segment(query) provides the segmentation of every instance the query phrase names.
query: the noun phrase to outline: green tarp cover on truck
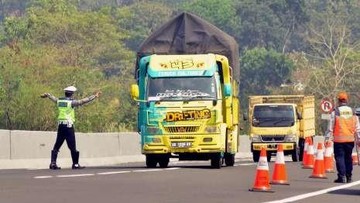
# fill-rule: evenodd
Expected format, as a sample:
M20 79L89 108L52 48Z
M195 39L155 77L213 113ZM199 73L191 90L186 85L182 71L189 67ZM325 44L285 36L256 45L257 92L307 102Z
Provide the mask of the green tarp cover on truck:
M141 44L137 54L137 60L144 56L154 54L202 54L211 53L224 55L229 59L229 63L233 70L234 79L238 81L240 77L238 44L235 39L210 23L191 13L184 12L167 22L153 33Z

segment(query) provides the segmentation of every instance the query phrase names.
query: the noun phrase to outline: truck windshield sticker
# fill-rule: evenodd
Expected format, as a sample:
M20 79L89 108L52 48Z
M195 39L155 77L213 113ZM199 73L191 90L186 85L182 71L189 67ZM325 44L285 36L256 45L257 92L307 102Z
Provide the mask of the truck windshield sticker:
M197 70L200 69L204 69L208 67L212 67L213 66L215 61L213 60L209 60L209 56L207 55L196 55L196 57L192 56L180 56L182 55L166 56L157 55L152 57L152 59L150 63L150 67L157 70L164 69L180 70L189 69Z
M211 95L207 93L199 91L200 90L165 90L165 92L163 93L157 93L156 96L159 97L211 97Z
M159 77L175 77L192 76L201 76L205 75L206 71L203 70L199 71L190 70L186 71L160 71L156 72L156 75Z
M211 118L211 113L209 109L204 109L202 110L191 110L179 112L167 112L166 115L165 121L170 122L181 121L192 120L207 119Z
M171 60L167 63L160 63L160 65L161 67L167 69L165 68L174 69L188 69L203 68L205 63L203 62L194 62L193 58L184 58L182 59Z
M198 98L199 99L216 99L217 97L216 86L216 82L215 77L191 77L187 78L149 78L148 85L148 99L152 98L161 99L188 99Z

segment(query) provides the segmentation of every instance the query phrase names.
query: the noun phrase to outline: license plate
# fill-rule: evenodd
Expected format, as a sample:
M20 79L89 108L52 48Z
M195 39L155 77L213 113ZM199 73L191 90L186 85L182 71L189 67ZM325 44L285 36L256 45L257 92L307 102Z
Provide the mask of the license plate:
M178 148L187 148L192 146L192 143L190 142L172 142L171 145L171 147Z
M268 144L268 148L271 149L277 149L277 144Z

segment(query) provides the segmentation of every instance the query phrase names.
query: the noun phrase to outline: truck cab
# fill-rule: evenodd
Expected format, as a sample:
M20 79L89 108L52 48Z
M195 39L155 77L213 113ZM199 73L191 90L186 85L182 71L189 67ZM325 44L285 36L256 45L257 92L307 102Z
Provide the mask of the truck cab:
M309 136L313 136L315 132L314 107L314 99L312 96L292 95L269 95L267 96L250 96L249 100L250 130L251 150L253 154L253 159L256 163L259 159L260 152L263 147L267 150L268 161L270 161L272 155L276 153L278 144L283 144L284 155L291 155L293 161L302 160L302 156L305 138Z

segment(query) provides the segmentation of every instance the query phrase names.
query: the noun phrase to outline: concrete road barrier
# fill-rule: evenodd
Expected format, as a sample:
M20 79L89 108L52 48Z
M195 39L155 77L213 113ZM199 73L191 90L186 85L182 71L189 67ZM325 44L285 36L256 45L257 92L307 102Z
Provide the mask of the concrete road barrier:
M141 153L140 146L140 137L138 133L134 132L108 133L79 133L76 133L77 148L80 152L80 163L88 166L111 165L118 163L144 161L144 157ZM47 168L50 161L50 153L56 140L56 132L32 131L20 131L0 130L0 169L29 168ZM59 165L66 167L71 167L71 159L70 152L67 145L65 141L59 152L58 161Z
M137 162L145 161L145 156L141 154L140 143L140 137L138 133L134 132L104 133L83 133L77 132L76 135L77 148L80 152L80 164L87 166L99 166L114 165L122 163ZM50 160L50 153L56 138L56 132L46 131L20 131L0 130L0 169L31 168L48 168ZM250 143L248 135L240 135L239 151L235 158L244 158L248 159L252 157L250 150ZM69 150L65 141L59 152L58 163L61 167L66 168L71 167L71 158ZM320 138L313 139L317 142L324 140L319 136Z

